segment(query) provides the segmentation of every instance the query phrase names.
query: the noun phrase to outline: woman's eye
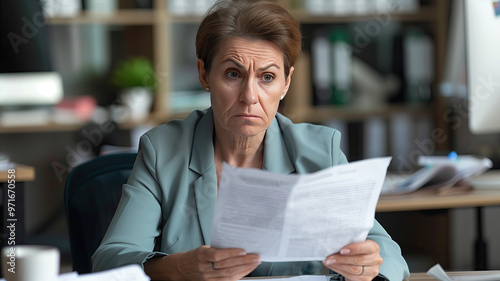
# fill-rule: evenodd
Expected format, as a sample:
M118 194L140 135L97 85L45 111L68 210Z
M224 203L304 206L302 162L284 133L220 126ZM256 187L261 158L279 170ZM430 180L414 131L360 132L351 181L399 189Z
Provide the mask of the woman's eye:
M271 82L274 78L274 76L270 74L267 74L262 77L263 81L267 82Z
M235 71L229 71L231 72L227 72L226 75L228 77L234 79L239 77L238 73Z

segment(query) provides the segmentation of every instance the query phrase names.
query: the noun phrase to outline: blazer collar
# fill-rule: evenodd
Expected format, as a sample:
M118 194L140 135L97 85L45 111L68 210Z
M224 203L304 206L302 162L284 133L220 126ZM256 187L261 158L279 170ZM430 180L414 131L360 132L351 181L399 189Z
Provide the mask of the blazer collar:
M287 149L285 141L283 137L281 125L276 116L267 131L266 130L264 152L263 169L271 172L275 172L284 174L295 173L295 168L290 159Z
M213 134L213 113L211 107L201 114L204 114L195 125L193 140L193 144L189 166L190 170L200 175L193 183L194 194L197 214L201 231L203 236L204 244L209 245L211 240L212 219L215 211L217 195L217 184L216 171L214 161Z
M213 112L210 107L199 121L195 128L191 159L189 164L189 168L201 175L205 174L209 169L213 168L214 164L213 130L214 130L213 119ZM276 116L268 129L267 129L265 138L264 151L263 169L268 171L286 174L295 173L295 168L290 159L285 142L283 138L282 129L277 117Z
M210 107L196 125L194 133L193 145L189 168L201 176L193 182L197 213L203 237L205 244L210 244L211 238L211 227L213 216L215 211L217 194L217 183L215 166L214 161L213 134L213 113ZM295 168L291 162L288 154L279 123L275 118L266 132L264 148L264 158L263 169L269 171L287 174L295 172Z
M201 175L205 174L208 170L214 166L214 157L213 134L214 127L213 124L213 113L211 108L208 108L198 122L195 127L192 151L189 166L191 170L196 172Z

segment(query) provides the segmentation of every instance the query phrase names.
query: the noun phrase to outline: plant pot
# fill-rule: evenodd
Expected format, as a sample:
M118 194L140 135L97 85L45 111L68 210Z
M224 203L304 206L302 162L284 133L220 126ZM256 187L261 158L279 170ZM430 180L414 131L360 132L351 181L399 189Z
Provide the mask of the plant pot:
M149 116L153 100L153 91L147 88L139 87L133 87L135 88L124 89L120 94L120 103L126 106L129 110L129 116L131 121L144 121Z

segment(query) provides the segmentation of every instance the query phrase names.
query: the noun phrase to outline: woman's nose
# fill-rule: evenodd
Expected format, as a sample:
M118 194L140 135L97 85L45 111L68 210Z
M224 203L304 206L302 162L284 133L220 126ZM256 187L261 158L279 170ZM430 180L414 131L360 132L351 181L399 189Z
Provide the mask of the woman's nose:
M258 101L258 86L255 81L256 80L248 78L250 79L246 79L242 87L240 95L240 101L246 103L247 105L251 105L257 103Z

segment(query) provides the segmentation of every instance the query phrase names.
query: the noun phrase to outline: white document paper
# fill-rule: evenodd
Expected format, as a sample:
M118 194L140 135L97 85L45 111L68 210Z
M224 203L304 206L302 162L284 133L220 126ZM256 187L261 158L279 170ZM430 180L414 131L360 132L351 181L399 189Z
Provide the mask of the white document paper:
M387 177L381 192L382 195L391 195L411 193L423 187L436 187L453 186L459 181L468 179L471 177L480 175L492 168L493 163L490 159L478 157L471 155L462 155L453 160L447 157L433 156L420 156L418 159L418 164L424 167L414 173L409 175L392 175Z
M471 274L456 276L449 276L443 269L440 264L436 264L427 271L427 275L431 276L441 281L496 281L500 280L500 274L496 273L480 272L475 273L471 271Z
M330 277L323 275L300 275L300 276L281 278L258 278L258 281L327 281L331 278ZM248 280L246 279L240 279L243 280Z
M219 186L217 205L212 226L211 246L217 248L242 248L248 253L258 253L262 261L293 261L324 260L328 255L339 252L341 248L350 243L364 241L373 225L376 206L391 158L383 157L359 161L348 164L335 166L310 174L294 174L288 175L273 173L257 169L234 168L224 163Z
M143 269L140 265L136 264L132 264L117 268L99 272L93 273L82 274L80 275L76 272L62 273L56 281L150 281L150 279L145 273ZM4 279L0 279L0 281L4 281Z

